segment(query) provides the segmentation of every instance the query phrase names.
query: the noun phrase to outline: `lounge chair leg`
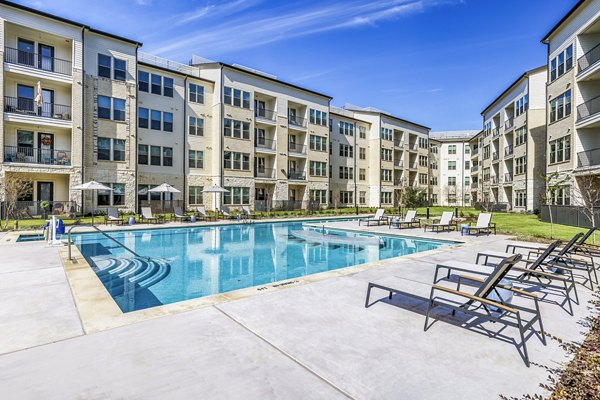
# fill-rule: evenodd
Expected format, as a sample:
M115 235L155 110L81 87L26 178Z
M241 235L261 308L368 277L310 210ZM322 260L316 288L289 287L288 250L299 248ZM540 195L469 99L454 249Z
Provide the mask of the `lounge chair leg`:
M517 311L516 318L517 316L517 322L522 344L523 349L523 353L525 361L527 367L530 367L530 363L526 346L525 338L524 334L524 330L521 319L520 315Z
M370 283L368 286L368 288L366 298L365 304L365 308L368 308L370 296L372 287Z
M538 321L540 329L541 339L541 340L544 345L548 344L546 343L545 332L543 326L541 313L539 307L539 302L537 298L534 298L537 315Z
M390 301L392 298L393 291L392 293L390 290L388 298Z
M570 315L574 315L572 304L570 296L570 291L568 287L566 280L564 283L565 287L565 291ZM572 284L573 289L574 288L574 284Z
M428 327L428 323L430 315L430 311L432 310L434 301L431 299L429 300L428 308L426 314L425 322L424 327L424 331L427 331Z

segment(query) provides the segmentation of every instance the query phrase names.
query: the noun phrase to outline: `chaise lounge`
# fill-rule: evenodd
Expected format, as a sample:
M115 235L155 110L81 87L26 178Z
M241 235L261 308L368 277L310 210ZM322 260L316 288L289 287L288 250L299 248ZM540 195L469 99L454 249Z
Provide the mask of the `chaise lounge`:
M424 225L424 231L426 232L428 227L432 232L440 233L438 232L442 231L443 232L447 230L448 232L455 229L455 225L452 222L453 216L453 212L447 211L443 212L439 222L437 223L429 223Z
M393 227L398 229L409 228L419 227L420 227L420 220L416 218L417 210L408 210L403 221L390 221L389 226L390 230Z
M377 209L376 213L375 214L372 218L362 219L364 220L359 220L359 227L361 224L361 222L366 222L367 226L370 226L371 222L377 225L386 224L388 223L388 218L384 216L384 209Z
M470 226L466 227L467 232L469 235L474 233L479 236L482 233L490 234L492 230L496 235L496 224L491 222L492 217L492 213L479 213L477 221L475 226Z

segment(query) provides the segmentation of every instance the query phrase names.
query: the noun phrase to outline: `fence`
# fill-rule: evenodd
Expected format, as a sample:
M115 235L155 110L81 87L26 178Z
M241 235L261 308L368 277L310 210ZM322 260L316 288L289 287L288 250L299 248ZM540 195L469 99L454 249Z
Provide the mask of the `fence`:
M314 201L304 201L282 200L276 200L270 202L270 211L293 211L302 210L315 211L321 209L321 203ZM255 200L254 210L258 212L265 212L269 211L267 201L263 200Z
M17 201L14 210L11 211L8 217L12 219L34 219L47 218L48 215L62 215L71 217L79 214L81 210L78 204L73 201ZM0 216L4 219L8 210L6 202L2 202L0 205Z
M585 212L583 207L551 205L550 207L546 205L540 207L541 215L541 220L544 222L550 222L550 213L552 213L552 217L553 223L580 227L585 228L589 228L592 226L590 218ZM600 207L596 207L594 210L595 226L600 226Z
M483 211L487 209L488 211L497 212L508 212L510 209L510 204L506 202L491 203L487 203L477 202L474 205L475 209L478 210Z

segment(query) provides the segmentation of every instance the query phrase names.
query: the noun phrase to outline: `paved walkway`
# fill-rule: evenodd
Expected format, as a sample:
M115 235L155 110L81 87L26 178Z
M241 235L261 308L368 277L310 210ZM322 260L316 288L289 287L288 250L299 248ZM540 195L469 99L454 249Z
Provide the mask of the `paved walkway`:
M440 315L451 322L436 322L427 332L423 331L424 303L397 295L387 302L387 293L374 292L373 300L384 299L368 308L364 307L367 281L409 286L419 291L431 283L436 262L449 259L473 262L476 251L484 249L503 250L508 242L504 236L480 237L456 248L415 254L386 261L378 268L154 319L88 335L84 334L56 249L37 243L4 245L0 249L0 293L2 300L0 325L0 399L179 399L183 398L308 399L352 398L357 399L496 399L499 394L516 395L538 393L547 375L546 367L555 367L568 359L554 340L543 346L535 334L527 342L533 364L526 368L512 339L519 334L513 329L494 324L483 324L488 331L464 328L465 317ZM554 302L560 299L549 292L541 306L546 331L566 340L581 340L583 334L580 322L589 312L586 304L591 292L579 287L580 302L572 317ZM461 239L457 233L435 235L441 239ZM335 226L357 228L356 222L338 222ZM387 226L368 229L389 233ZM422 230L413 230L411 234L422 235Z

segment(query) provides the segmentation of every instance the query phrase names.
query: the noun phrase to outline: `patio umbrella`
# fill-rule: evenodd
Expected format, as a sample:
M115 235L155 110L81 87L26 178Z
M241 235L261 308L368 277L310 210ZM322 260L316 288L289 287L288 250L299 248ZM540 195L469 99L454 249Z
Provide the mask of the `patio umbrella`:
M89 181L89 182L73 187L73 189L84 190L92 190L94 194L92 201L92 221L91 223L93 226L94 222L94 211L95 195L97 190L105 190L112 191L112 188L95 181Z
M35 104L39 107L42 107L43 105L43 100L41 83L39 80L37 83L37 93L34 100Z
M148 190L148 192L165 193L180 193L180 190L177 189L171 185L167 183L164 183L160 185ZM162 193L161 195L161 208L163 214L164 212L164 199Z
M216 205L217 193L227 193L230 191L228 190L223 188L216 184L215 184L210 187L206 189L203 190L202 193L214 193L215 200L214 205L214 211L216 212L217 210Z

